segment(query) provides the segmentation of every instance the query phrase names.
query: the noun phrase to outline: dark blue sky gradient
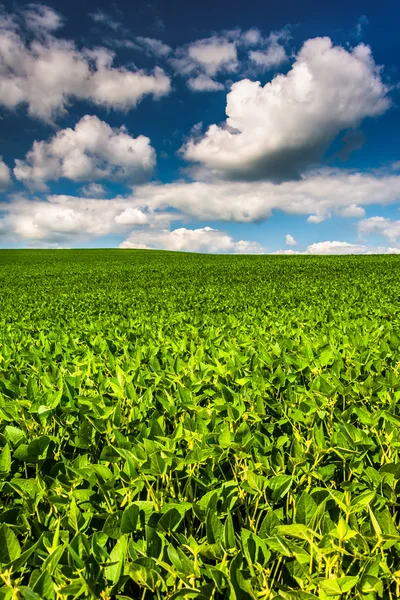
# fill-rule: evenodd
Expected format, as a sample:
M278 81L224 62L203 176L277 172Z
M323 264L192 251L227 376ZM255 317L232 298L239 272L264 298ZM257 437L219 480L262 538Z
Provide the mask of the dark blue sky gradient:
M341 132L324 158L323 164L360 170L382 167L393 161L400 160L400 96L398 87L400 79L400 5L399 1L354 0L327 2L312 0L247 1L223 0L204 0L190 3L186 0L153 1L49 0L47 4L65 16L65 26L57 33L58 37L74 40L78 47L106 46L117 50L115 65L132 63L141 68L152 68L157 64L169 71L168 64L133 49L115 49L115 40L122 37L133 40L136 35L158 38L173 48L220 31L239 27L243 30L256 26L265 34L290 25L292 37L288 45L293 52L297 52L305 40L318 36L330 36L333 42L347 46L363 42L370 45L375 62L384 66L383 78L391 87L392 109L377 119L366 119L359 127L365 138L363 146L353 151L345 161L340 158L345 132ZM172 77L173 92L157 101L148 96L139 103L136 109L123 113L78 101L71 102L67 115L57 119L57 128L28 116L24 105L12 112L0 107L0 153L11 168L15 158L23 158L35 140L49 139L58 129L73 126L84 114L95 114L115 128L125 124L132 136L147 135L157 152L157 167L155 178L167 183L183 176L182 169L186 165L177 152L195 124L202 121L205 126L225 119L226 91L211 93L194 93L188 90L183 79ZM316 226L305 223L304 217L274 213L275 230L267 224L224 224L224 230L247 239L264 240L268 231L270 246L283 244L274 238L290 231L306 244L316 237ZM353 221L336 218L318 226L318 238L328 239L340 234L347 239L355 236ZM95 24L88 14L97 10L104 11L124 26L124 31L115 32L103 24ZM76 194L80 185L63 180L51 184L52 193ZM397 217L397 206L378 208L379 214ZM127 192L123 185L108 184L110 195ZM24 4L7 0L3 3L6 10L12 11ZM361 36L357 37L357 24L364 15L369 22L363 26ZM272 71L258 78L265 83L275 75ZM376 207L367 207L367 216L376 214ZM221 224L196 222L196 226ZM104 245L114 242L114 238L103 240ZM238 72L232 80L244 77ZM16 183L13 192L23 188Z

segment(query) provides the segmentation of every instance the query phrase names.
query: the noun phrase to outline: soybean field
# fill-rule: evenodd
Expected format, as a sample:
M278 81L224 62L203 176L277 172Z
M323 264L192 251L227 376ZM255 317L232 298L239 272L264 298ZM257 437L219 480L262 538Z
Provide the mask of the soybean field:
M141 600L355 600L395 599L400 596L400 256L225 256L138 250L0 250L0 600L136 599Z

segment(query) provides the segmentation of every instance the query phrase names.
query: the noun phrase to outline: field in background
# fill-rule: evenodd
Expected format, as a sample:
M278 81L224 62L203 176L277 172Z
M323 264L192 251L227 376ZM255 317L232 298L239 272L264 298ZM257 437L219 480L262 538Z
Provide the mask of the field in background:
M266 599L394 599L400 596L399 461L400 429L400 258L395 256L336 257L220 256L125 250L0 251L0 599L51 600L81 598L237 600Z

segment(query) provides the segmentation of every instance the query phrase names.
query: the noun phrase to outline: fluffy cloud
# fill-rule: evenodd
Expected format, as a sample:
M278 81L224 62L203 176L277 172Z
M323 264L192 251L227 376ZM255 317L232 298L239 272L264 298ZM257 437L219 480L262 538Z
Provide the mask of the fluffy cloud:
M295 255L338 255L361 254L400 254L400 248L394 247L372 247L364 245L351 243L344 241L324 241L310 244L304 252L302 252L291 250L280 250L272 254Z
M291 246L296 246L297 244L297 242L293 236L289 234L287 234L285 238L286 245Z
M260 45L263 41L262 35L259 30L255 27L254 27L244 32L240 32L238 37L242 45L247 46L256 46Z
M343 208L338 211L339 216L340 216L348 218L360 218L365 216L365 210L361 207L353 203L348 206Z
M136 40L139 44L145 51L147 54L154 55L158 57L165 57L171 54L172 50L170 47L161 41L156 39L147 37L137 36Z
M124 248L158 248L170 250L185 251L234 253L262 253L263 249L258 243L242 240L235 241L230 235L210 227L194 229L178 228L170 231L170 226L173 221L182 219L182 215L150 210L146 207L136 207L132 198L117 198L110 200L101 200L62 196L49 196L46 201L32 200L16 196L11 201L3 204L2 209L4 216L0 223L3 232L10 239L24 240L28 245L36 247L51 244L76 244L88 238L97 238L111 234L129 234L120 246Z
M302 47L290 71L285 75L278 75L263 87L260 82L245 79L233 84L227 97L226 122L223 126L211 125L201 141L190 139L183 148L184 158L200 165L212 175L228 179L243 180L269 179L279 181L298 178L302 171L318 160L332 141L341 130L357 126L365 118L380 115L389 108L388 90L381 80L380 69L374 62L369 47L361 44L349 51L333 44L327 37L308 40Z
M191 89L195 91L215 91L224 88L214 78L221 73L231 73L237 71L239 65L237 51L236 40L232 40L230 35L225 34L221 34L198 40L183 47L177 49L174 57L170 59L170 63L177 74L190 77L188 84Z
M249 53L249 59L264 70L272 69L286 63L289 59L284 46L281 42L285 42L288 38L289 34L287 30L283 30L277 33L273 32L266 39L264 43L266 49L260 50L254 50Z
M263 249L258 243L241 240L235 242L232 237L225 233L209 227L195 229L179 228L171 231L166 229L160 230L150 230L134 231L125 241L120 244L120 248L137 248L160 249L179 251L204 252L217 253L243 253L258 254L263 253Z
M108 14L100 10L96 10L95 12L89 14L89 17L97 24L101 24L112 29L113 31L117 31L123 28L121 24L114 19Z
M224 89L224 85L221 83L214 80L207 75L201 74L196 77L188 79L187 84L189 88L193 91L201 92L204 91L218 91Z
M213 36L209 38L198 40L187 47L186 52L180 64L183 66L184 72L189 73L199 68L211 77L222 71L229 72L236 71L238 67L237 52L235 44L217 36Z
M379 216L361 220L358 225L358 230L361 235L368 235L373 234L385 237L392 243L396 242L400 235L400 220L393 220Z
M41 35L53 32L62 27L63 23L63 19L61 15L46 5L36 4L27 4L25 9L22 13L26 28L35 33Z
M141 210L137 208L128 207L115 217L114 219L117 224L124 225L134 226L147 224L149 220L148 215Z
M83 186L80 191L83 195L84 196L88 198L100 198L106 195L106 191L103 185L96 183L90 183L90 184Z
M14 172L16 178L29 186L40 190L46 189L46 181L59 179L63 177L76 181L92 181L106 178L116 180L122 180L134 182L143 181L151 173L156 161L155 152L150 143L150 139L144 136L131 137L125 128L113 129L106 123L94 116L85 115L76 125L74 129L68 128L60 131L48 142L34 142L32 149L28 153L25 161L17 160Z
M11 184L11 180L10 171L8 167L4 162L1 156L0 157L0 191L3 191L7 189Z
M234 182L216 181L178 182L162 185L152 184L139 187L134 191L138 203L164 209L171 207L197 218L203 219L245 222L261 221L271 216L272 210L280 210L289 214L310 215L309 222L320 222L334 214L346 215L346 208L352 207L350 213L354 214L354 204L358 207L376 204L389 204L400 200L400 175L381 175L365 173L353 173L343 170L332 171L322 170L305 175L300 181L289 181L279 184L268 182Z
M288 61L288 57L285 48L281 45L277 43L275 44L271 44L265 52L261 51L253 51L249 53L249 57L251 61L255 62L257 65L262 67L266 70L279 66L284 63Z
M322 215L311 215L307 218L307 222L311 223L316 224L323 222L325 219L326 218Z
M4 231L10 239L24 240L28 242L65 243L78 243L81 239L96 238L111 234L121 234L125 235L134 227L146 225L157 229L169 227L170 223L179 215L171 215L158 211L152 211L144 207L138 208L130 198L116 198L109 200L92 199L54 195L49 197L45 201L16 196L9 201L2 204L1 209L4 215L2 220Z
M368 252L368 247L366 246L351 243L338 241L325 241L311 244L307 249L306 253L309 254L363 254Z
M11 18L3 18L0 23L0 104L10 109L25 103L28 107L29 114L46 120L50 120L65 112L66 107L72 98L90 101L103 106L123 110L133 109L144 96L149 95L158 98L168 93L171 86L169 77L159 67L149 74L139 70L134 70L122 67L113 67L114 54L103 48L92 51L85 49L79 50L73 42L54 38L50 33L58 26L58 16L51 9L31 9L25 13L25 22L29 16L28 24L37 36L29 43L24 33ZM49 35L42 35L44 31Z

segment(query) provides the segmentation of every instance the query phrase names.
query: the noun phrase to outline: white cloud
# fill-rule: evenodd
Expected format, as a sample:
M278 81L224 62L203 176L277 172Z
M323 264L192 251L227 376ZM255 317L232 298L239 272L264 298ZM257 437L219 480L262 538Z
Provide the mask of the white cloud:
M111 234L128 235L119 247L132 248L157 248L180 251L228 253L263 253L263 248L256 242L235 239L225 232L209 227L190 229L183 227L171 230L171 223L175 220L182 220L183 216L136 206L133 197L101 200L72 197L62 196L50 196L44 201L15 196L11 201L4 203L2 208L5 215L2 224L8 239L23 241L29 245L36 247L51 244L63 245L70 244L75 245L84 239L97 238Z
M272 254L277 255L296 255L303 254L302 252L291 249L287 249L283 250L279 250L274 252L272 252Z
M147 224L149 220L148 215L144 213L144 212L137 208L128 207L119 214L114 219L117 224L133 226L142 225Z
M361 235L365 235L376 234L387 238L392 243L396 242L400 235L400 220L393 220L379 216L368 218L359 222L358 226L358 230Z
M188 84L190 88L195 91L216 91L222 89L221 84L214 80L216 76L222 73L231 73L237 71L239 66L236 43L236 40L232 40L230 36L226 34L221 34L198 40L183 47L177 49L174 56L169 60L176 73L182 76L190 77Z
M1 206L4 214L3 224L8 237L14 240L24 240L28 242L71 243L75 244L84 239L100 237L111 234L127 234L133 227L145 225L157 229L169 227L170 223L175 219L182 219L182 215L171 215L163 212L150 210L146 207L138 208L131 198L115 198L110 200L54 195L49 197L45 201L16 196Z
M320 242L309 245L305 253L308 254L329 254L333 255L350 254L400 254L400 248L394 247L374 247L338 241L323 241L325 242Z
M264 70L272 69L286 63L289 59L284 44L289 39L289 32L286 28L279 32L273 32L261 43L266 47L262 50L254 50L249 53L249 59Z
M245 79L233 84L227 96L226 119L224 126L211 125L201 141L189 140L182 150L187 160L201 165L212 174L227 179L269 179L280 181L298 177L303 170L318 159L341 130L356 126L365 118L380 115L389 108L388 90L381 80L380 69L374 62L369 47L361 44L349 51L339 46L333 46L330 38L315 38L305 42L289 72L285 75L278 75L263 87L260 82Z
M35 141L32 148L28 153L25 161L17 159L14 173L16 178L29 186L40 190L46 189L46 182L50 180L57 180L63 177L76 181L92 181L106 178L123 181L140 182L147 178L154 168L156 159L154 150L150 144L150 140L146 136L131 137L125 128L113 129L106 123L95 116L85 115L76 125L74 129L67 128L58 132L49 142Z
M171 222L190 219L247 222L261 221L269 217L273 211L278 210L295 215L313 215L314 219L328 218L334 214L343 214L345 208L351 206L356 198L356 206L391 203L400 199L400 176L383 176L329 171L310 175L299 182L288 182L278 185L267 182L210 182L151 184L136 186L132 195L105 200L64 196L48 196L47 201L29 200L15 196L11 201L3 203L2 209L7 223L2 227L17 239L38 240L49 242L73 242L84 237L94 238L112 233L127 235L133 227L148 232L128 236L129 243L169 248L174 245L195 243L195 239L206 240L211 248L213 240L218 240L218 251L238 251L242 245L244 251L257 251L241 243L227 240L212 232L205 232L186 235L184 226L181 234L168 235L163 231L161 238L157 238L161 229L169 231ZM350 252L368 253L397 252L395 241L400 232L400 222L378 217L360 221L359 231L362 236L371 233L383 234L391 243L390 247L370 247L362 242L355 244L337 241L311 246L304 251L308 253L322 252L343 253ZM281 251L285 253L297 252L298 245L295 250Z
M236 71L238 67L237 52L235 44L217 36L199 40L189 45L187 49L187 53L188 59L201 68L205 73L211 77L215 76L218 72L222 71L229 72Z
M204 91L218 91L224 89L224 85L214 80L207 75L201 74L196 77L188 79L187 84L189 88L193 91L201 92Z
M127 110L134 107L147 95L158 98L169 93L171 85L170 79L159 67L149 74L143 71L113 66L114 53L102 48L92 51L85 49L79 50L73 42L56 38L50 35L50 30L56 28L56 23L51 24L53 12L43 13L36 11L36 21L31 19L30 23L35 29L36 36L29 44L24 34L10 18L3 18L0 23L0 103L11 110L26 102L29 114L47 120L51 120L64 113L70 101L74 98L85 100L104 106L121 110ZM45 29L47 36L41 35Z
M277 43L272 45L270 45L266 51L251 51L249 55L250 60L267 70L279 66L288 61L288 57L285 48L281 45Z
M136 40L143 48L147 53L152 54L159 57L165 57L172 53L172 49L168 45L157 39L147 37L137 36Z
M24 19L26 28L37 34L42 34L51 33L57 30L63 26L63 19L60 14L55 11L51 8L45 5L32 3L27 5L25 9L21 12Z
M134 231L125 241L120 244L120 248L138 248L161 249L177 251L199 252L222 253L246 253L256 254L263 253L263 249L258 243L241 240L235 242L232 237L225 233L209 227L195 229L179 228L171 231L166 229L160 230L150 230Z
M293 236L289 234L287 234L285 238L286 245L291 246L296 246L297 244L297 242Z
M89 14L89 16L95 23L104 25L110 28L114 31L118 31L119 29L123 29L122 25L108 14L100 10L96 10L95 12Z
M307 222L311 223L316 224L323 222L325 219L325 217L321 215L311 215L307 218Z
M103 185L96 183L90 183L90 184L83 186L80 191L83 195L84 196L88 198L100 198L106 195L106 191Z
M260 32L257 28L253 27L246 31L241 33L240 38L240 43L246 46L256 46L262 43L262 37Z
M273 253L273 254L302 255L332 255L369 254L400 254L400 248L396 247L374 247L358 244L351 243L344 241L324 241L310 244L304 252L290 250L280 250Z
M164 209L172 207L195 218L203 219L245 222L259 221L270 217L273 210L279 210L289 214L302 215L311 215L309 222L319 222L337 213L343 215L343 210L352 205L363 206L375 204L389 204L400 200L400 175L382 175L363 173L354 173L343 170L331 171L327 169L310 173L299 181L289 181L278 184L270 182L236 182L216 181L176 182L168 184L152 184L139 187L134 191L138 203Z
M363 254L368 252L368 247L363 245L355 244L346 242L336 241L326 241L322 242L314 243L308 246L306 253L309 254Z
M1 156L0 157L0 191L2 191L6 190L10 186L12 182L9 168L4 162Z
M361 218L365 216L365 209L353 203L346 207L345 207L339 211L338 212L339 216L345 217L348 218Z

